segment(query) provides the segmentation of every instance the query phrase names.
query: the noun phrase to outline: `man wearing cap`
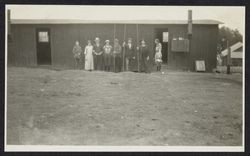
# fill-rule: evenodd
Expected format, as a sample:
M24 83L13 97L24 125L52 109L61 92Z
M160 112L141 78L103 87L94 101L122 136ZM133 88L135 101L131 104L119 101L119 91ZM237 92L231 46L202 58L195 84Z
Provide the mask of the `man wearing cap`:
M103 70L103 51L102 47L100 43L100 40L97 36L94 41L95 41L94 47L93 48L94 64L94 69L97 70Z
M119 43L119 41L120 40L116 39L114 41L114 49L113 53L114 59L114 72L120 72L121 70L122 60L121 51L122 51L121 47Z
M131 57L134 52L135 52L135 48L133 44L132 43L132 38L128 38L128 42L127 45L124 41L123 45L124 50L125 48L125 61L124 59L125 63L125 68L126 66L125 70L128 71L129 71L131 67L130 67L132 59L136 59Z
M103 48L104 54L104 70L106 71L110 71L111 62L112 54L112 45L111 47L110 42L111 41L107 40L106 39L105 44Z

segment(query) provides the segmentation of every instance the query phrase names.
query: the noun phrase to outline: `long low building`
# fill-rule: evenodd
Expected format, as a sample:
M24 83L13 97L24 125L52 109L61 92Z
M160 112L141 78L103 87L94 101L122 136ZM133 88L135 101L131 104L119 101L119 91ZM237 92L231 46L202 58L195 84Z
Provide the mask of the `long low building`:
M23 66L34 66L41 65L64 66L68 68L74 67L74 61L72 53L72 49L75 41L80 41L81 46L85 46L88 40L94 40L95 37L99 37L103 44L106 39L108 39L113 42L114 38L118 38L121 44L129 38L132 38L135 44L138 44L140 39L145 39L151 51L151 61L153 61L154 47L154 42L155 38L159 39L163 47L162 51L163 57L163 61L171 68L195 71L195 60L205 60L206 71L211 72L216 66L217 43L218 37L218 26L221 22L214 20L178 20L174 21L170 20L118 20L106 21L98 20L94 21L88 20L70 20L48 19L41 20L31 19L11 19L10 22L8 48L8 65Z

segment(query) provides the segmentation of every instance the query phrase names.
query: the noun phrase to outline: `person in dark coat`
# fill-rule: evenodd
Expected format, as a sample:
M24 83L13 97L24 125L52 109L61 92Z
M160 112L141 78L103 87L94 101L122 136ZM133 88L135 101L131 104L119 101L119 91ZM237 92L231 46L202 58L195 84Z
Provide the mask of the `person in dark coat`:
M121 71L122 63L122 49L119 43L119 41L120 40L116 39L114 41L114 48L113 52L114 62L113 61L114 65L114 72L119 72Z
M135 55L136 49L132 42L132 38L128 38L128 42L127 45L124 41L123 46L123 47L125 50L125 61L124 59L125 65L125 70L128 71L130 70L131 71L135 70L132 68L135 66L134 63L135 58L136 60Z
M106 71L110 71L111 64L112 54L112 47L109 43L111 42L108 40L106 40L105 43L106 43L103 48L104 54L104 70Z
M75 67L76 69L80 69L81 56L83 51L80 45L79 46L79 41L76 41L72 51L74 56L75 62Z
M148 46L146 44L145 40L141 40L140 45L137 49L138 49L140 56L140 72L144 72L148 73L150 72L149 69L149 56L150 52Z
M103 48L101 44L100 45L100 40L97 36L95 39L95 43L93 48L94 64L94 69L97 70L103 70Z

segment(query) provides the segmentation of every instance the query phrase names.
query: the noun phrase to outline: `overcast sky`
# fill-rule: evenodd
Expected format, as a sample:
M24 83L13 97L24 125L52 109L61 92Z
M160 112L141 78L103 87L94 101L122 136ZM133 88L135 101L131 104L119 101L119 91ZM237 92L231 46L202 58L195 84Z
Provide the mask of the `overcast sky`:
M234 29L238 29L242 33L244 33L245 25L245 7L233 7L201 6L87 6L57 5L8 5L7 8L11 9L11 18L14 19L66 19L105 20L119 19L120 20L124 19L125 20L148 19L149 20L153 19L164 20L187 20L187 13L189 9L193 10L193 19L209 19L218 20L224 23L222 26L224 25Z

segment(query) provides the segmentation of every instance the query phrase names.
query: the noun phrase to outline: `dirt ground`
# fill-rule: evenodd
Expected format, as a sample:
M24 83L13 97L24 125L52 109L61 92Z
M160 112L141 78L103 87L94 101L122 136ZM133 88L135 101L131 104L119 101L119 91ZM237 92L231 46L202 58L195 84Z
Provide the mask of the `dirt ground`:
M190 146L194 145L217 146L242 145L242 74L227 75L223 74L203 73L181 72L164 69L164 74L155 72L150 74L126 72L122 73L100 72L89 72L81 70L55 70L32 68L25 68L9 67L7 73L7 144L16 145L24 144L25 145L172 145L185 145Z

